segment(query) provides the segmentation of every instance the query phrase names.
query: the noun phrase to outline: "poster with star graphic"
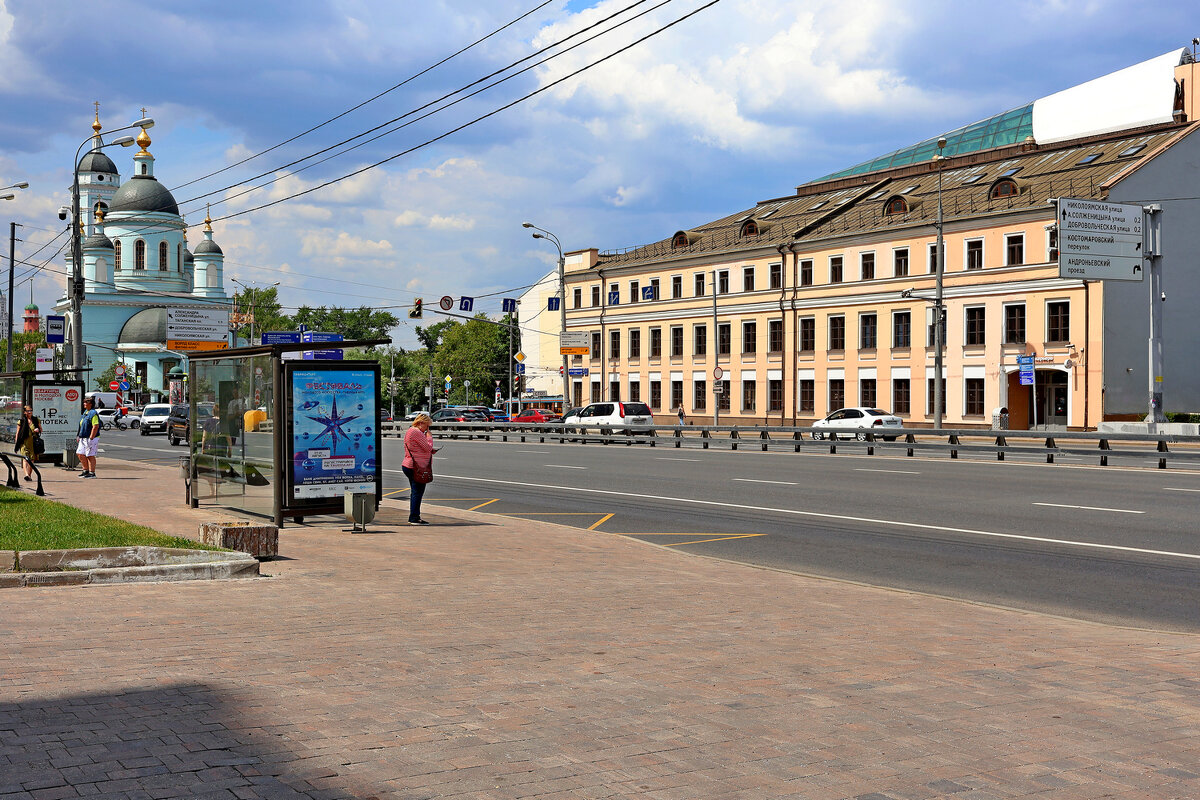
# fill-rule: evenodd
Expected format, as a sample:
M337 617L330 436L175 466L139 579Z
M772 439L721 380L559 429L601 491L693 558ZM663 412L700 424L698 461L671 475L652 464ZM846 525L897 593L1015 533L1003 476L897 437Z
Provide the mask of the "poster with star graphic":
M291 500L341 499L345 492L376 493L378 482L378 368L366 365L360 367L344 361L342 366L290 370L290 393L291 429L287 440L291 446Z

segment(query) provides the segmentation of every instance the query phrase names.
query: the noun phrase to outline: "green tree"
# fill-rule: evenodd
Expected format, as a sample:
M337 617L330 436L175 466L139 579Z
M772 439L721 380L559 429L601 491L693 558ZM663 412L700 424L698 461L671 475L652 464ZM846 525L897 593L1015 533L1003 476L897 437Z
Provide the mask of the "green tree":
M356 309L345 309L338 307L316 307L302 306L292 318L293 327L303 324L311 331L341 332L347 340L355 340L387 338L389 331L399 324L399 319L390 312L375 310L363 305Z
M432 353L436 352L441 343L444 332L449 328L460 324L451 318L434 324L428 327L416 326L416 336L427 352Z
M36 367L36 357L35 348L40 347L47 347L44 334L40 332L13 333L13 371L33 371ZM7 360L7 338L0 336L0 371Z
M463 403L465 379L471 381L468 403L491 405L494 400L495 381L499 380L504 395L509 368L507 328L488 321L485 315L479 314L473 319L441 330L441 343L434 354L435 374L439 379L449 374L452 378L451 404ZM514 337L514 350L518 343Z
M273 286L263 288L247 287L233 296L237 313L246 315L253 314L254 320L254 333L257 338L264 331L294 330L295 324L292 318L283 313L278 298L278 288ZM250 325L248 321L236 330L237 336L249 340L250 336Z

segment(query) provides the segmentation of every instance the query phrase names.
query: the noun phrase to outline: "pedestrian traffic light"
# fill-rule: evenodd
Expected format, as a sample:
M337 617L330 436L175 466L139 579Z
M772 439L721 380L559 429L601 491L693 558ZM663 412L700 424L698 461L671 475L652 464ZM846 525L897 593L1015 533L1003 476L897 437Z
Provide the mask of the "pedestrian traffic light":
M423 310L423 301L421 297L414 300L413 305L408 314L409 318L414 319L421 319Z

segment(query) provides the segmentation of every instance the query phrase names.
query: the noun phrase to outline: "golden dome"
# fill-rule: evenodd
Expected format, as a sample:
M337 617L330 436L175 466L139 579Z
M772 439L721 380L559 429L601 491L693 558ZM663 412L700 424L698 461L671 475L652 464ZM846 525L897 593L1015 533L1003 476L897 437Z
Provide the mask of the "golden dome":
M147 148L151 143L151 139L146 130L142 129L135 141L141 149L139 155L147 152Z

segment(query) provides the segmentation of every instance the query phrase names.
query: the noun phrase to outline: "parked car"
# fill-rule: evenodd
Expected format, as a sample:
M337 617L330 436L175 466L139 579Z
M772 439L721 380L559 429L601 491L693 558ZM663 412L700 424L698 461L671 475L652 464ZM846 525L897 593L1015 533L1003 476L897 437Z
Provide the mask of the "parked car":
M510 417L509 413L503 410L494 408L488 408L487 411L493 421L500 422L506 422L510 421Z
M652 426L654 422L651 410L647 404L640 402L627 402L616 401L590 404L582 408L577 414L564 418L564 425L569 426L578 426L578 431L583 432L590 428L597 428L602 435L610 435L614 429L627 429L635 427Z
M429 412L422 410L418 410L410 412L403 417L403 421L410 422L414 421L419 414L424 414Z
M489 421L486 415L479 411L465 408L443 408L433 413L431 416L434 422L487 422Z
M899 432L892 434L884 433L889 429L902 427L903 422L899 417L877 408L854 407L839 409L823 419L813 423L812 438L823 439L827 436L835 440L839 435L831 431L827 433L825 429L862 429L853 436L861 441L866 439L868 430L886 441L893 441L899 436ZM844 437L850 434L842 433Z
M189 420L191 407L187 404L174 404L171 408L167 423L166 430L168 441L172 446L176 446L183 442L190 442L190 429ZM201 404L197 406L199 423L203 424L206 419L213 417L213 408L211 404Z
M513 423L555 423L563 421L563 417L546 410L540 409L528 409L513 417L509 421Z
M140 430L141 435L148 435L155 432L166 432L168 419L170 415L171 404L149 404L142 410Z

